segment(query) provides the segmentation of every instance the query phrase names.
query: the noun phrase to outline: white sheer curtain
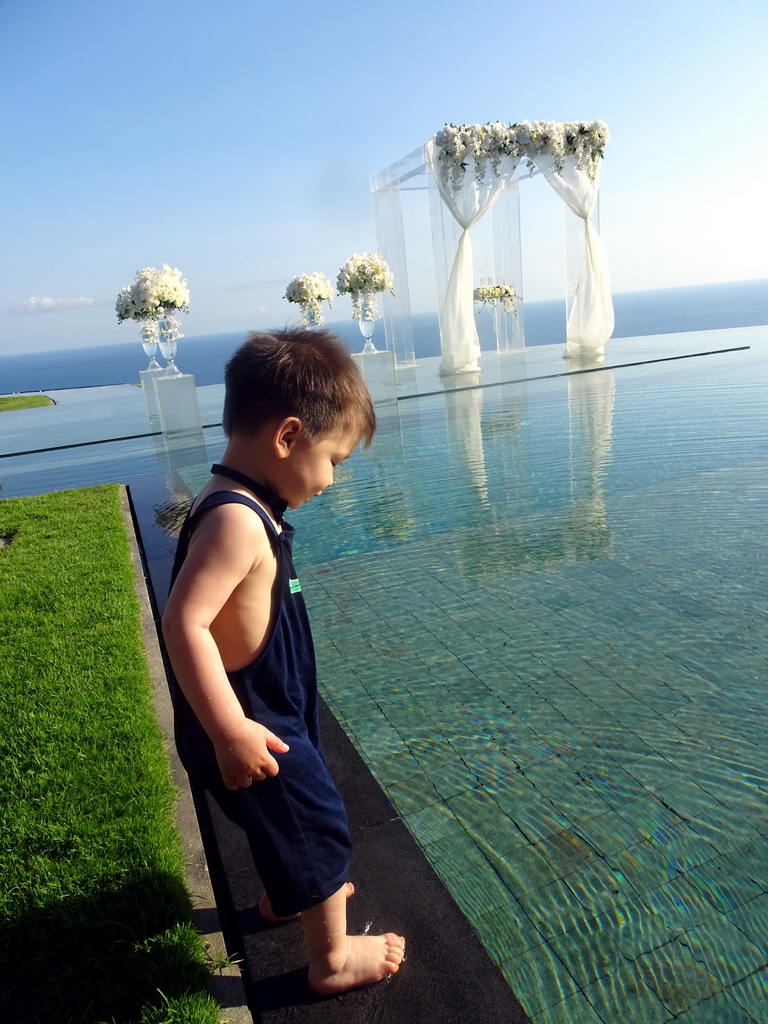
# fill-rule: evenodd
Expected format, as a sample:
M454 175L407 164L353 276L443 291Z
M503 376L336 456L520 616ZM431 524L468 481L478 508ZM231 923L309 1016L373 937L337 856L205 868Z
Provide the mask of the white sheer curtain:
M603 244L596 229L590 219L597 202L600 172L599 163L593 182L583 170L579 169L573 156L566 156L562 171L558 173L553 159L548 154L534 156L535 164L559 196L575 214L585 221L585 253L573 306L568 318L565 356L598 356L604 352L604 344L611 336L615 324L607 260Z
M476 178L474 161L468 158L464 181L459 191L455 193L449 184L443 184L440 172L437 146L432 138L425 146L427 161L434 175L441 197L462 229L441 311L441 342L442 358L439 371L443 375L477 371L480 352L480 345L474 318L473 301L473 269L472 248L469 230L492 206L513 174L518 160L512 157L504 157L497 173L488 165L481 181Z

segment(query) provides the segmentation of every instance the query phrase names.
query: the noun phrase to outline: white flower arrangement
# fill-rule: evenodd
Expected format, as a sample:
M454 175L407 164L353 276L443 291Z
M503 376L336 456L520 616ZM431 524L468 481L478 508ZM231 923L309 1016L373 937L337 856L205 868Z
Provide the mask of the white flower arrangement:
M153 267L147 267L137 270L134 282L120 291L115 306L118 322L128 319L140 321L151 319L160 319L177 310L189 312L189 289L179 270L165 263L160 271Z
M497 285L486 285L475 288L473 292L473 298L475 302L481 302L484 306L488 304L495 306L497 302L503 305L504 309L507 313L513 313L517 318L516 297L516 293L514 287L510 285L501 284Z
M354 320L359 320L361 315L361 295L364 299L365 320L378 320L379 316L375 293L394 290L394 279L388 265L380 253L365 253L361 255L355 254L349 258L339 272L337 279L337 290L339 294L351 294Z
M331 308L334 292L332 284L327 280L322 272L317 272L310 274L303 274L295 276L288 285L284 297L290 302L298 303L301 308L301 324L308 327L312 319L320 327L324 322L321 307L321 303L326 300Z
M434 136L442 182L456 194L462 187L469 159L474 160L476 180L482 182L490 162L493 172L497 173L503 156L527 157L527 166L533 169L535 155L546 154L552 157L558 174L562 171L566 156L574 156L577 166L593 181L609 138L608 127L604 122L597 120L590 122L575 122L525 121L509 125L498 122L456 126L448 124Z

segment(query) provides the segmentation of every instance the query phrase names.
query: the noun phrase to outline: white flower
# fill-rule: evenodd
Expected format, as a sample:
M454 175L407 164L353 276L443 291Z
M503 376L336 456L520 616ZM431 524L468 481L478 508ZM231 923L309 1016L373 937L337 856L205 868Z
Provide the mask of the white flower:
M361 294L365 299L365 319L374 320L379 318L378 310L373 294L394 289L394 278L386 262L380 253L365 253L361 255L355 254L349 258L339 272L337 279L337 290L339 294L350 294L352 298L353 312L353 319L360 320L360 300Z
M474 301L486 304L494 305L498 302L502 304L506 312L513 313L517 317L516 300L517 296L514 287L510 285L500 284L482 286L474 289L473 294Z
M332 284L327 280L322 272L316 272L311 274L303 274L295 276L288 285L284 297L290 302L298 303L301 307L302 312L301 321L302 325L308 326L310 322L310 315L319 326L324 323L321 307L322 301L327 301L331 308L334 293Z
M164 264L162 270L158 271L153 267L147 267L137 270L133 284L122 289L118 295L115 307L119 323L126 319L143 320L151 318L160 318L176 310L187 312L189 308L189 292L186 281L182 280L181 272Z
M525 121L508 125L498 122L456 126L448 124L434 135L434 143L438 150L438 166L442 184L452 190L455 196L461 190L470 159L474 164L475 176L479 183L483 181L490 165L494 174L498 173L503 157L527 158L527 165L533 170L535 155L548 155L553 159L557 172L563 171L566 155L575 158L576 164L593 181L608 140L608 128L603 121L578 122Z

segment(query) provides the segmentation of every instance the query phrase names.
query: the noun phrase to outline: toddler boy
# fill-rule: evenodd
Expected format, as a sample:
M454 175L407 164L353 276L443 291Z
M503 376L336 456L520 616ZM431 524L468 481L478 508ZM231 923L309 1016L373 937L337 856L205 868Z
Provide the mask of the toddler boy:
M384 979L397 971L404 955L404 939L394 934L348 937L346 927L346 900L353 887L347 883L351 845L344 805L328 773L318 734L315 660L309 623L291 553L294 530L282 517L286 508L296 509L332 484L334 467L346 459L361 439L370 445L376 425L372 401L355 363L341 341L329 331L300 329L252 334L226 365L223 426L229 442L221 463L194 502L179 539L171 591L163 620L164 638L173 669L177 747L190 777L211 791L226 815L244 828L265 890L259 909L267 921L288 920L300 914L309 951L309 984L318 993L331 994Z

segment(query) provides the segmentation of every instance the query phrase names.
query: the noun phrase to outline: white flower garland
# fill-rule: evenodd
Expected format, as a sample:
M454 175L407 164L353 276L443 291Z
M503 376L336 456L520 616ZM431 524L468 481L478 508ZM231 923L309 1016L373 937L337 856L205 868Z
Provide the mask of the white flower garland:
M153 267L147 267L137 270L134 282L121 290L117 297L115 309L119 323L127 319L137 320L160 319L176 310L188 312L190 296L187 282L182 279L181 271L165 263L160 271Z
M494 306L497 302L502 304L507 313L512 313L517 317L516 300L516 293L514 287L510 285L500 284L498 285L488 285L475 288L473 292L473 298L475 302L482 302L483 306L487 304Z
M365 320L377 320L379 316L375 293L394 290L394 278L386 262L380 253L365 253L361 255L355 254L349 258L339 272L337 279L337 290L339 294L351 294L354 320L359 320L361 313L361 294L364 298Z
M502 158L509 155L519 158L527 157L527 166L533 170L535 156L542 154L551 156L559 174L563 168L566 156L575 157L577 166L593 181L609 137L608 128L604 122L598 120L590 122L563 122L539 121L510 124L495 122L486 124L458 125L447 124L433 137L437 149L442 185L450 186L455 195L462 188L468 159L474 160L477 181L483 181L489 162L494 173L498 172Z
M304 327L309 326L311 316L317 325L321 326L324 322L321 309L321 303L326 300L331 308L334 292L332 284L327 280L322 272L316 272L312 274L303 274L295 276L288 285L284 297L290 302L298 303L301 307L301 322Z

